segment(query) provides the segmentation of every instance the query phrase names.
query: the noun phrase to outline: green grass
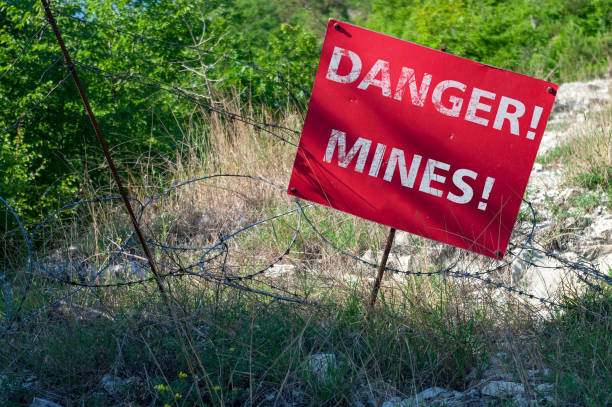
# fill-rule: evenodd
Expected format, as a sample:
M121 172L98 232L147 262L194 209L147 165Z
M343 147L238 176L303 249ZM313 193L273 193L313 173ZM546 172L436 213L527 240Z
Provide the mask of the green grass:
M498 314L488 307L475 305L458 313L459 295L452 286L440 280L426 297L414 298L382 293L374 320L367 324L364 318L364 291L357 287L321 298L317 306L298 306L225 289L218 294L212 285L203 290L194 290L189 279L173 281L173 292L177 302L177 323L171 321L161 300L151 286L94 291L89 295L77 296L74 300L107 311L115 320L100 317L78 320L68 311L51 311L10 334L0 350L1 374L8 376L1 386L6 406L25 405L43 389L53 390L54 398L68 405L102 406L168 405L237 405L295 401L305 405L347 405L357 400L365 401L369 398L387 399L395 395L406 397L433 385L461 390L468 385L467 375L474 369L483 370L489 355L496 352L495 338L501 317L507 329L517 322L510 308ZM544 378L554 384L556 401L562 404L570 402L588 406L606 405L610 400L610 362L612 354L610 323L577 310L559 314L542 325L522 321L523 329L536 333L535 362L549 366L552 371ZM570 304L578 304L608 316L612 308L612 297L609 292L565 300ZM103 390L99 379L106 373L137 379L117 394L109 394ZM308 369L308 357L317 354L333 354L336 360L321 376ZM38 378L37 386L26 390L18 384L31 374ZM517 347L530 347L524 340L518 340Z
M545 361L551 366L552 370L548 380L555 385L555 395L556 403L566 405L600 406L612 404L612 369L610 363L612 359L612 326L610 322L610 317L612 309L612 291L607 290L602 294L589 294L579 299L570 299L567 303L571 305L579 305L608 316L603 320L580 311L570 311L564 314L560 314L544 325L543 333L538 337Z
M539 163L544 165L554 163L565 157L569 156L573 153L571 147L567 144L562 144L555 147L541 156L537 156L535 162Z
M303 393L300 399L310 405L349 404L356 395L367 398L368 392L379 393L386 391L380 383L391 382L404 394L412 394L414 385L421 387L437 384L460 388L465 385L465 376L486 356L488 321L476 310L461 316L453 315L453 304L441 293L438 301L421 304L382 301L375 320L370 324L365 324L362 294L355 290L343 299L326 298L315 308L268 301L226 290L215 300L211 293L192 292L187 281L177 282L173 290L179 302L179 327L175 326L164 317L164 306L156 295L151 298L144 287L98 292L100 303L114 317L114 321L103 318L77 321L69 315L56 312L38 318L30 329L20 329L10 335L0 354L4 373L17 379L28 372L36 376L44 388L52 388L61 399L82 405L97 405L121 401L101 391L99 380L104 373L115 372L122 377L137 377L137 381L120 395L122 404L149 403L157 397L159 406L179 400L179 405L241 405L248 402L260 402L271 394L277 397L296 397L293 393ZM322 378L311 372L305 362L311 354L334 353L336 362ZM12 404L24 403L36 393L22 390L14 391L5 385L5 395ZM198 375L201 398L194 389L194 374Z

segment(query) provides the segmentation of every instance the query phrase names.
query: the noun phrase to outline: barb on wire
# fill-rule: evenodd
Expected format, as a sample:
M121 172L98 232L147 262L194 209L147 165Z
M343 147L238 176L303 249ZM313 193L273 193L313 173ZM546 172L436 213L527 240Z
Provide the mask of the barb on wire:
M175 85L167 84L155 79L133 74L128 74L111 72L100 68L75 61L75 65L87 71L106 77L112 77L135 82L145 86L152 87L175 95L191 102L211 112L217 113L231 120L237 120L249 125L258 130L263 131L282 141L295 147L299 147L296 143L270 130L270 128L278 129L289 133L293 135L299 135L301 132L273 123L263 122L259 122L249 117L217 107L207 101L202 97L198 97L188 93L183 89Z
M152 246L160 249L162 253L178 255L184 252L201 252L196 262L181 264L182 261L170 263L157 259L156 263L167 271L162 274L166 278L178 278L182 276L189 276L279 300L307 304L312 302L260 278L276 264L289 254L301 230L302 218L323 242L345 256L373 268L377 265L340 247L325 236L305 212L315 204L304 206L296 199L296 208L259 220L219 237L215 244L202 246L181 246L169 245L156 240L148 239ZM95 288L126 287L154 282L154 277L145 277L127 281L109 282L102 278L114 263L120 261L121 256L135 256L126 250L132 246L133 232L123 241L118 250L114 251L104 265L92 273L88 281L78 281L63 275L54 274L45 263L38 258L32 247L34 241L45 225L65 211L87 203L101 203L117 201L120 197L112 196L69 203L45 217L29 235L13 208L4 199L0 199L16 220L28 246L28 281L36 274L75 288L26 316L21 316L19 321L26 322L48 309L63 303L71 296L84 289ZM463 262L466 255L463 251L447 266L434 271L412 271L386 267L389 271L406 275L427 276L439 275L478 280L485 284L537 302L548 307L569 310L579 310L606 320L610 317L576 305L567 305L529 293L523 289L497 281L492 277L494 273L520 260L528 265L538 265L521 255L524 251L535 250L546 256L560 260L566 268L578 270L591 277L599 278L600 282L610 285L610 279L587 263L580 261L568 261L558 254L533 248L533 235L534 223L530 223L531 231L522 235L527 237L522 243L514 242L510 260L501 262L483 271L469 271L471 264ZM291 240L282 253L267 265L245 275L228 275L224 260L220 267L212 264L228 254L228 242L246 231L291 214L298 214L298 219ZM134 197L129 198L139 205L138 214L139 222L149 206L155 202L190 184L218 178L239 178L264 183L282 192L283 187L262 177L238 174L215 174L208 176L189 179L151 196L144 203ZM7 312L0 337L9 332L14 326L26 298L29 287L29 281L19 302ZM272 292L246 284L248 282L269 286ZM6 290L4 294L11 297L12 293ZM214 269L221 269L221 273L215 273Z
M156 256L146 259L139 254L133 230L118 243L106 236L112 246L104 255L104 259L88 267L85 278L79 275L79 270L71 264L61 264L61 270L55 271L53 260L38 255L42 233L48 228L53 229L52 222L61 222L67 211L82 205L111 203L124 199L136 205L135 227L145 226L143 221L155 203L189 185L218 179L250 181L267 185L282 193L285 187L262 177L242 174L215 174L188 179L142 200L132 197L111 196L67 203L51 213L28 231L8 201L0 197L0 201L14 219L27 247L27 264L23 286L12 286L5 280L1 293L7 298L4 320L0 325L0 337L4 336L20 323L28 322L45 311L62 303L79 292L94 288L117 288L155 283L157 278L171 279L185 276L282 301L305 304L315 303L273 282L266 273L288 257L298 241L304 221L324 243L338 253L373 269L378 265L350 252L327 237L307 214L307 210L315 204L303 205L298 199L294 207L231 229L220 231L216 242L209 238L202 244L176 245L152 233L142 240L155 249ZM519 261L521 265L542 267L533 254L556 260L563 268L574 271L583 282L596 289L612 285L612 277L606 275L584 259L569 260L561 254L539 247L534 238L536 227L536 213L530 202L523 200L533 215L528 228L516 230L505 260L482 264L475 258L469 258L467 251L457 250L455 258L434 271L413 270L385 267L389 271L405 275L426 276L439 276L470 279L550 307L568 310L577 309L604 319L611 318L594 311L537 296L518 287L501 281L499 275ZM238 112L228 111L190 90L149 77L127 72L114 72L74 60L75 68L106 78L118 79L166 92L231 120L237 120L295 147L296 143L290 138L300 135L299 131L278 124L259 121ZM293 216L296 220L286 244L278 245L279 253L264 263L248 264L244 261L237 265L228 260L232 251L237 251L232 242L266 224L273 225L278 220ZM287 91L303 114L304 108L292 92L291 87L310 93L297 84L286 79L280 74L197 45L187 45L132 33L67 14L69 19L144 41L210 54L275 77L286 86ZM41 277L66 288L39 308L25 311L24 306L34 277ZM35 110L69 78L69 72L39 101L19 116L16 122L0 132L2 134L19 125L23 118ZM5 72L0 75L0 79L19 62L36 35L42 35L47 26L45 22ZM153 267L163 270L156 276L138 274L147 259ZM43 72L41 79L60 61L56 61ZM70 259L70 254L60 257ZM114 272L117 279L110 278ZM128 264L131 272L126 272Z
M447 275L459 278L463 278L474 279L496 288L505 290L514 294L534 300L539 301L539 303L555 308L570 310L579 310L590 314L602 319L611 319L612 317L603 315L594 311L576 306L574 307L559 303L546 298L536 296L521 289L494 280L486 275L510 266L515 262L521 259L520 255L523 251L528 250L533 240L536 221L535 211L530 202L524 201L528 203L533 215L531 225L531 232L527 234L527 239L519 247L519 252L513 255L510 260L502 262L498 265L480 272L473 272L462 270L461 261L466 252L461 249L459 256L448 266L432 271L419 271L401 270L388 266L384 269L393 272L408 275L422 276ZM337 251L343 255L368 266L372 268L378 267L378 265L361 257L352 254L337 245L329 239L321 232L307 215L301 206L300 207L303 216L309 226L323 242L331 246ZM579 263L573 262L563 261L566 267L576 269ZM590 275L600 275L601 273L594 269L589 269ZM534 265L527 260L526 265ZM604 280L604 282L610 284L609 279ZM556 255L551 257L557 258L561 256ZM586 270L581 266L583 271Z
M172 246L152 239L148 239L152 246L161 249L162 254L186 252L186 251L201 252L197 260L188 264L173 264L157 259L156 264L168 271L162 274L164 278L175 278L187 275L215 283L284 301L299 303L311 303L295 293L290 293L268 282L257 280L289 254L297 239L301 228L301 210L297 207L240 227L234 231L221 236L217 242L209 246L192 247ZM131 256L143 259L128 252L135 247L133 241L134 231L129 234L101 267L90 271L88 281L78 280L70 277L70 264L61 264L62 269L59 274L53 271L47 260L42 260L32 248L34 243L46 226L52 227L51 221L60 217L63 213L81 205L96 203L102 204L121 200L120 196L109 196L101 198L70 202L55 210L47 216L28 233L13 208L1 196L0 199L15 218L28 246L29 280L34 275L38 275L74 289L50 301L45 305L19 318L22 323L33 320L38 314L65 302L69 298L84 289L98 288L125 287L155 282L155 277L146 277L133 280L113 282L104 280L104 276L108 274L113 264L121 261L121 256ZM227 242L247 231L295 213L298 218L292 237L284 250L269 263L245 275L219 275L213 272L215 267L211 264L228 250ZM279 191L284 191L283 187L262 177L240 174L216 174L189 179L153 195L143 202L133 196L128 198L137 205L137 217L140 222L147 209L155 202L188 185L218 178L243 179L264 183ZM1 326L0 338L15 327L14 321L21 310L21 306L6 313L6 320ZM246 284L253 281L267 286L274 291L268 291ZM30 285L25 288L20 305L24 302ZM4 293L11 299L10 293Z

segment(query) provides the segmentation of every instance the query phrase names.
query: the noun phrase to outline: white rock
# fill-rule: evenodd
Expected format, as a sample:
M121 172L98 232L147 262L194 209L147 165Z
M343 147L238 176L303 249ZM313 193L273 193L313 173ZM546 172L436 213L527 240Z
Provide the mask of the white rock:
M266 276L269 277L275 278L279 277L284 276L291 273L295 270L296 266L295 265L287 264L274 264L270 269L265 272Z
M527 378L528 376L531 380L532 379L538 376L542 376L543 375L542 370L534 369L529 369L525 371Z
M530 177L527 192L528 190L528 195L527 200L531 201L544 200L545 202L546 194L552 190L558 188L564 178L562 171L556 168L544 169L536 173L532 173ZM543 152L542 148L540 148L540 152Z
M586 119L585 114L602 110L603 106L609 103L611 99L610 92L612 81L599 79L587 82L575 82L563 84L559 87L554 104L551 118L548 123L551 125L559 125L559 127L551 128L545 132L541 142L538 154L541 155L563 143L564 139L580 133Z
M365 251L361 257L362 259L366 261L374 264L378 264L378 259L374 251L369 249Z
M523 290L527 293L531 294L539 298L543 298L547 299L553 297L564 283L574 284L576 279L575 274L571 273L566 273L562 267L563 265L557 260L539 251L531 251L526 249L521 256L521 258L514 261L512 265L512 285ZM535 306L540 301L536 299L531 301Z
M553 392L554 388L554 385L551 383L544 383L540 384L535 387L535 391L539 393L549 393Z
M578 245L575 249L582 258L597 263L597 259L604 257L611 253L612 253L612 244L588 244L593 242L588 241L589 237L586 236L577 243L581 243L584 242L584 246Z
M596 239L599 239L603 241L608 242L612 239L612 214L608 214L603 216L599 216L594 219L592 224L585 230L585 234L591 236Z
M411 269L411 265L412 257L409 255L390 254L387 265L390 267L395 268L399 270L405 271Z
M406 246L410 247L413 245L412 240L412 235L407 232L401 231L397 231L394 238L394 247L402 246Z
M457 391L445 389L440 387L433 387L424 390L416 395L412 397L403 400L398 397L395 397L383 403L383 406L394 407L414 407L424 405L428 405L432 402L443 401L445 405L455 405L450 401L457 401L465 396L463 393Z
M488 396L499 398L506 397L511 397L519 395L524 392L524 388L522 384L513 382L503 381L491 381L484 386L481 390L481 394Z
M524 397L522 395L518 395L512 398L512 405L516 407L527 407L531 405L532 403Z
M42 398L34 398L33 402L31 403L29 407L62 407L61 405Z
M443 388L439 387L433 387L425 390L417 394L414 398L414 399L419 401L422 400L430 400L438 397L442 394L449 392L449 391Z
M102 377L101 382L102 386L107 393L111 394L115 394L120 392L124 390L128 386L138 380L134 377L125 379L110 374L106 374Z
M412 407L412 403L409 399L403 400L398 397L394 397L384 402L383 403L381 407Z
M136 277L137 278L142 279L147 277L150 270L150 266L147 264L135 261L129 261L129 263L132 275Z
M473 388L462 394L463 399L464 398L474 398L478 396L479 394L478 390L474 388Z
M612 268L612 253L609 253L597 259L598 267L600 272L607 274Z
M479 369L475 368L465 377L466 382L469 382L475 380L478 375L478 370Z
M330 371L336 368L336 358L334 354L315 354L308 356L305 362L311 372L315 374L319 379L325 379L329 375Z
M584 111L591 110L599 105L603 105L610 101L610 79L598 79L587 82L573 82L561 84L558 89L553 108L553 112L575 111Z

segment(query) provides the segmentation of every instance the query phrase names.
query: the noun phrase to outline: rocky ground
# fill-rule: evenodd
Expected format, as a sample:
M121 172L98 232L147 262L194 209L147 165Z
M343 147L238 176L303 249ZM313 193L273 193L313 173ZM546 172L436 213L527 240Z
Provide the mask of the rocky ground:
M599 202L586 210L572 207L571 203L591 193L583 189L567 185L563 171L558 165L535 163L527 189L527 197L536 212L534 244L539 249L534 251L525 250L511 265L508 284L521 288L537 297L526 301L540 307L540 297L554 302L562 288L572 287L580 289L581 283L577 273L568 272L567 262L583 261L606 274L612 266L612 215L606 193L598 195ZM353 407L377 406L390 407L437 406L486 406L509 405L518 406L559 405L553 396L554 386L544 380L551 373L546 367L523 360L521 369L516 369L516 344L529 342L533 338L519 337L500 344L500 349L508 348L508 352L500 352L489 358L483 369L475 369L468 377L470 385L462 391L448 388L432 387L410 396L380 396L394 393L391 384L363 385L363 392L356 392ZM612 80L600 79L595 81L567 83L559 88L549 125L541 144L538 156L542 157L569 138L579 134L589 115L609 105L612 93ZM423 262L423 256L413 254L410 235L404 232L397 232L388 265L405 270L414 270L416 262ZM331 365L336 363L334 354L316 354L307 359L307 365L323 380ZM426 259L439 267L456 259L455 250L434 243ZM464 264L458 263L458 269L470 272L493 267L501 263L480 264L471 259ZM280 277L294 271L295 266L281 264L274 267L271 272L272 276ZM383 253L369 250L361 255L366 260L377 264ZM516 228L526 230L531 228L530 219L518 220ZM350 282L363 280L364 276L348 274L343 277ZM364 280L373 281L371 268ZM270 394L270 400L276 400L276 395ZM547 251L555 252L555 256L547 255ZM293 405L300 405L299 398ZM394 279L402 278L393 274Z

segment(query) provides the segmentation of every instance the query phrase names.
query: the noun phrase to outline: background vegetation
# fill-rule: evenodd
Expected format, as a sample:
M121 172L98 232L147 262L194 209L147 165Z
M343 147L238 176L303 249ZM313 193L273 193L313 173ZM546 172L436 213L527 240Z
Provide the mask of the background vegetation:
M215 101L237 94L245 104L268 107L273 112L289 104L307 105L327 18L332 17L356 23L384 33L436 48L445 45L449 52L497 66L554 81L561 82L602 75L609 68L612 43L612 0L521 0L507 1L393 0L327 0L323 1L277 0L216 0L204 1L173 0L59 1L51 2L68 46L78 62L119 74L140 75L186 89ZM0 8L0 195L12 202L20 213L33 221L65 201L84 198L85 184L95 190L108 184L104 162L70 79L46 99L45 95L66 75L57 45L49 27L36 34L44 20L39 2L32 0L4 0ZM114 76L96 74L81 68L83 79L104 132L124 172L143 154L158 156L178 155L183 137L177 124L193 114L191 105L170 94ZM79 22L73 16L145 36L188 45L198 44L215 52L199 55L193 50L138 39ZM277 74L297 84L289 93ZM235 63L222 55L248 63ZM253 70L251 63L267 72ZM38 102L41 108L28 112ZM150 171L161 171L153 165Z

